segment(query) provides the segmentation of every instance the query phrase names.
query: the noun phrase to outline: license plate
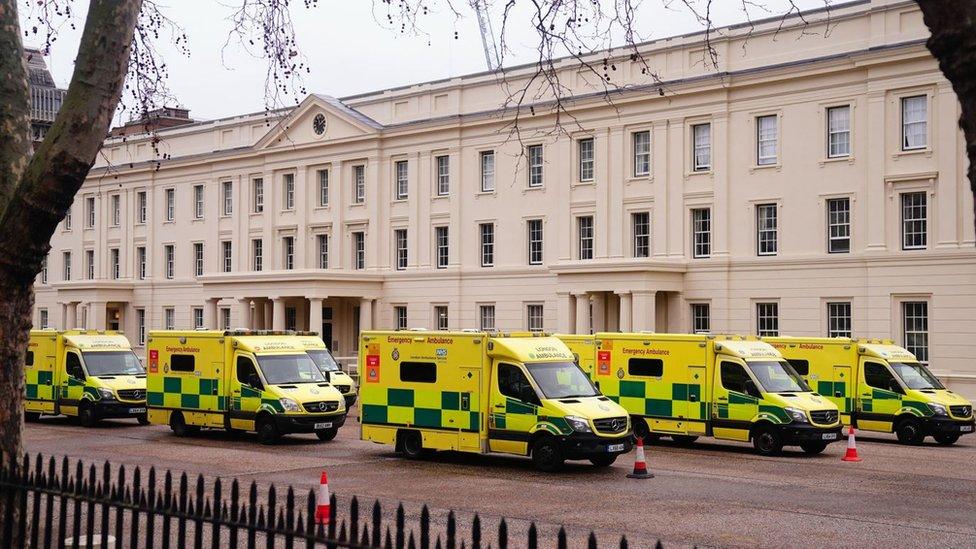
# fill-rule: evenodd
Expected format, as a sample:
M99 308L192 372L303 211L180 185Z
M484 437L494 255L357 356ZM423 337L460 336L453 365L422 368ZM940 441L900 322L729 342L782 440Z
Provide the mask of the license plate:
M323 422L319 423L315 423L314 425L314 429L316 430L320 430L327 429L331 428L333 424L330 422Z
M146 413L148 409L144 408L130 408L129 411L130 414L139 414Z
M607 451L610 453L616 452L620 452L624 451L625 445L623 444L613 444L607 446Z
M973 426L971 425L967 425L965 426L961 426L960 429L961 432L972 432L973 430Z
M835 433L824 433L822 436L822 440L837 440L839 434Z

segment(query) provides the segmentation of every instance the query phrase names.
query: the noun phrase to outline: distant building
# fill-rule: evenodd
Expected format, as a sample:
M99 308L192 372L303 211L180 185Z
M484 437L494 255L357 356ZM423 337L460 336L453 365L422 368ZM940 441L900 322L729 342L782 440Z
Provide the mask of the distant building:
M111 138L129 135L145 134L164 129L185 125L194 122L189 116L189 110L177 107L164 107L147 112L145 116L134 119L122 126L113 128L110 133Z
M29 48L25 48L25 58L28 68L28 78L31 101L31 131L32 139L36 145L43 140L54 121L62 104L66 90L58 88L44 60L44 50Z

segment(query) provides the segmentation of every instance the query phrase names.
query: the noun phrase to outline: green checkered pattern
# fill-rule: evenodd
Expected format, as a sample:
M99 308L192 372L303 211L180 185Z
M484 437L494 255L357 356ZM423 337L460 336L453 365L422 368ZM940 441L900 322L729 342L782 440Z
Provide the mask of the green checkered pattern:
M478 432L480 428L479 401L477 393L471 393L430 389L421 390L398 388L388 388L362 392L362 424L385 425L398 425Z
M189 376L149 376L147 380L147 405L156 407L197 410L219 410L225 407L225 398L219 395L219 380Z
M26 372L26 398L29 400L39 400L50 401L54 400L53 372L49 370L38 370L34 368L29 368Z
M847 395L845 381L818 381L816 390L818 394L823 396L837 405L843 415L853 412L853 398L846 397L840 398L833 396L838 392L843 395Z
M652 382L633 380L620 380L615 383L601 380L601 392L622 406L631 414L663 418L675 417L674 402L688 402L684 415L689 419L707 419L707 407L703 400L702 384L672 383L663 380ZM688 401L693 396L698 402Z
M572 429L565 418L540 414L540 410L537 406L521 402L510 398L506 398L505 409L504 413L496 412L490 415L492 429L503 430L509 429L508 420L509 416L515 415L519 416L519 420L530 419L532 424L541 429L545 429L557 435L572 433ZM520 423L527 424L529 423L521 420Z

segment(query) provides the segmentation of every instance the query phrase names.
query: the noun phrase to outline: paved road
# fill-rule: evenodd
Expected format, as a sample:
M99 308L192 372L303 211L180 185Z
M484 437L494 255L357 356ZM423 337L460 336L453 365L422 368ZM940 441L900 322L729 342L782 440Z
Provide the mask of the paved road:
M431 506L435 523L443 521L448 509L457 510L462 521L478 512L490 533L500 517L507 517L513 535L524 531L530 521L537 521L541 535L551 535L563 524L572 539L581 540L593 529L600 540L616 540L625 533L632 547L648 547L659 537L669 546L778 546L839 547L976 546L976 436L964 437L955 447L904 447L885 435L867 435L857 438L863 463L842 463L843 442L832 445L822 456L809 457L795 451L774 459L755 456L745 444L703 442L684 448L663 442L648 449L649 467L657 477L648 481L627 479L633 456L625 456L612 468L598 469L586 464L571 465L559 475L545 475L532 470L527 459L450 454L438 455L426 461L403 461L386 447L358 441L358 422L350 421L334 442L322 443L312 436L290 436L280 446L262 447L250 436L233 437L218 431L178 440L164 427L140 427L129 421L108 422L88 431L63 419L49 418L26 426L27 451L90 460L165 468L197 474L307 488L316 486L321 469L328 469L332 491L345 498L353 494L387 503L404 502L409 515L425 503Z

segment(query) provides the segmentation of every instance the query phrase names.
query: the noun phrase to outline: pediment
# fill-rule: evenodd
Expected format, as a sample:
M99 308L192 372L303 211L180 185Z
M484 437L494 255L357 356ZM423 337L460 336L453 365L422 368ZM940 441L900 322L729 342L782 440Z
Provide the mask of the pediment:
M308 97L255 144L255 149L265 149L283 146L291 146L361 137L377 133L382 129L382 125L368 117L343 104L337 99L328 96L313 94Z

